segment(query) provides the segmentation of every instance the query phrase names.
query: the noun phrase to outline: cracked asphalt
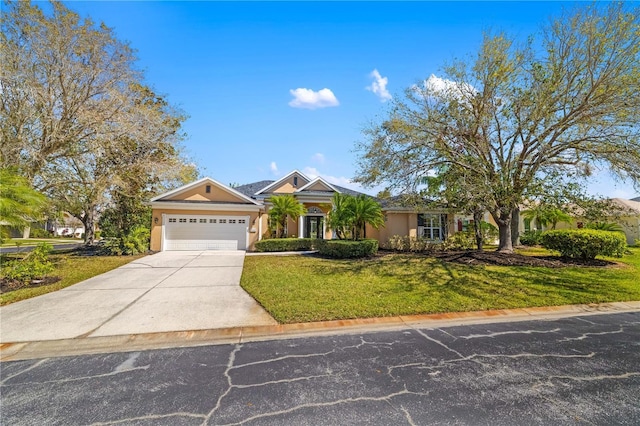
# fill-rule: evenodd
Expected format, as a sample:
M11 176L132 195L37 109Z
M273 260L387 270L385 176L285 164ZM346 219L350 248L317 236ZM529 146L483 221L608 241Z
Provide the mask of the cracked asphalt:
M263 425L425 425L429 424L512 425L539 424L640 425L640 312L573 317L556 320L471 325L434 329L418 329L210 346L7 362L1 363L1 424L22 425L225 425L236 424Z

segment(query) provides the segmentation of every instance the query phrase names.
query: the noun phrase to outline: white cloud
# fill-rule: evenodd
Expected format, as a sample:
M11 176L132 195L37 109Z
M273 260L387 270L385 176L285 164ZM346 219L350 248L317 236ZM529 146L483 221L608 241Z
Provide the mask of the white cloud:
M296 108L313 109L329 107L334 107L339 105L339 101L331 90L327 88L322 89L316 92L310 89L302 88L298 88L294 90L290 90L291 95L295 97L289 102L289 106Z
M386 87L388 83L388 77L382 77L378 70L374 69L369 75L373 80L370 86L367 86L366 89L372 92L377 96L378 96L381 102L385 102L391 99L392 97Z
M425 96L437 96L447 98L468 98L469 93L475 93L478 91L471 85L466 83L462 83L438 77L433 74L424 82L424 86L420 89L417 87L415 88Z
M312 161L313 161L320 164L324 164L325 160L325 158L324 154L320 153L317 153L312 156Z
M323 174L315 167L305 167L302 171L306 176L313 180L318 177L322 177L326 181L329 183L362 192L369 193L360 184L352 182L349 178L342 176L339 177Z
M270 169L272 173L276 176L277 176L280 174L276 163L277 162L273 161L270 164Z

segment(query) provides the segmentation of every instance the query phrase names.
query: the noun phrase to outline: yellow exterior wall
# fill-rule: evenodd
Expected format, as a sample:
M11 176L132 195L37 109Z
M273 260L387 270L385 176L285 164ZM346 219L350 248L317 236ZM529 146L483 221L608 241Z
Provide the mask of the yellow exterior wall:
M385 215L386 219L385 222L385 226L380 228L378 232L380 245L385 245L391 237L395 235L417 237L417 213L409 212L386 212Z
M316 182L316 183L306 188L305 189L302 193L307 190L312 191L331 191L331 188L329 188L324 184L321 182Z
M185 192L166 198L166 200L174 200L203 201L237 202L248 203L247 200L241 198L221 189L213 184L204 183L197 187ZM211 185L211 193L206 193L206 185Z
M250 216L248 225L250 230L255 229L255 232L249 232L248 245L248 250L251 251L255 250L255 242L259 240L258 216L259 212L233 211L199 211L189 210L167 209L153 209L152 213L151 236L150 251L160 251L162 242L162 214L179 215L214 215L237 216ZM154 223L157 217L158 223ZM262 231L266 231L265 227Z
M277 193L292 193L296 190L309 183L310 182L298 175L298 185L294 187L294 178L296 175L291 176L284 181L280 183L280 185L274 189L273 189L268 192Z

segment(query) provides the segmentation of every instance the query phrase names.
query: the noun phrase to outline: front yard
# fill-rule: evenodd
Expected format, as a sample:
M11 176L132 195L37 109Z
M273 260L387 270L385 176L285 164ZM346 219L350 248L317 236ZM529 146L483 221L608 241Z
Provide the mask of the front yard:
M55 283L39 286L29 286L15 290L4 292L0 294L0 306L59 290L128 263L143 256L88 256L78 255L78 251L71 250L66 252L57 252L48 256L56 268L48 275L61 278Z
M632 254L619 259L607 259L615 264L597 267L570 266L559 268L522 266L466 265L426 256L406 254L384 254L371 259L359 260L334 260L303 256L246 256L241 284L278 322L287 323L417 314L498 309L640 300L640 248L629 248ZM521 254L538 256L549 254L542 249L521 250Z

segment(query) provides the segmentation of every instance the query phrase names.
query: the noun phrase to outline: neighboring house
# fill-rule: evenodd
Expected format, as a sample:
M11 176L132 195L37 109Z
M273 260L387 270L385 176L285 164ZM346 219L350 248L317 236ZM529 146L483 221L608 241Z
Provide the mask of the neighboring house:
M291 194L305 206L306 214L295 220L288 219L286 230L287 237L332 239L334 234L326 225L326 218L332 207L331 200L335 193L358 195L362 193L329 183L321 177L311 179L296 170L276 181L269 180L233 187L228 186L209 178L202 179L151 199L152 212L151 251L181 250L226 249L254 250L256 242L262 239L268 229L268 216L271 196ZM463 227L465 218L447 215L444 209L430 211L419 215L414 207L402 207L392 201L381 201L386 225L378 230L367 225L365 232L367 238L377 238L384 245L392 235L423 237L436 241L443 241L449 233Z
M629 200L620 198L613 198L609 200L615 205L621 208L615 217L611 217L610 221L618 224L623 228L628 244L633 245L636 240L640 240L640 201L636 199ZM538 225L535 220L529 220L524 218L521 213L520 220L520 224L519 228L521 233L526 231L535 230L546 230L550 228ZM572 229L585 227L586 223L582 218L575 218L571 223L559 222L556 227L558 229Z
M621 208L620 212L618 217L612 220L620 225L623 229L627 238L627 243L631 245L635 244L635 241L640 241L640 200L630 200L619 198L613 198L612 201Z
M77 218L67 212L63 212L61 218L49 220L47 224L47 230L51 232L55 236L72 236L75 238L82 238L85 232L83 223Z

